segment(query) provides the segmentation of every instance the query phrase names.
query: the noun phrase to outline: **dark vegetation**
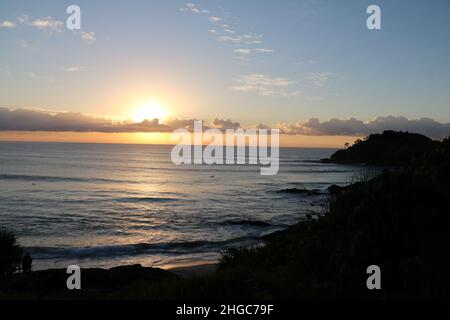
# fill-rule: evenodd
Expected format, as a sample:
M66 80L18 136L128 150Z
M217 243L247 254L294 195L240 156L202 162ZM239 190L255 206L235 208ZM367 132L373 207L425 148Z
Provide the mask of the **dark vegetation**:
M82 269L81 282L81 290L67 290L66 283L68 275L65 269L59 269L35 271L28 274L20 273L1 279L0 284L0 299L77 299L140 298L139 293L140 288L144 286L146 289L150 290L160 283L178 279L176 275L168 271L155 268L146 268L139 265L130 265L107 269L94 268L90 269Z
M381 134L373 134L369 136L364 140L358 140L351 146L345 149L336 151L329 159L322 159L322 162L329 162L345 164L362 164L382 166L403 166L409 164L412 159L419 157L430 152L436 146L436 142L422 135L405 132L385 131Z
M330 201L329 214L318 219L301 223L285 231L275 233L266 238L266 247L232 249L224 253L218 272L210 277L180 281L175 284L159 287L161 297L189 299L201 298L208 299L244 298L265 299L337 298L382 299L409 298L450 298L450 178L450 139L433 143L434 148L427 153L417 154L409 164L399 169L384 172L369 181L359 182L335 192ZM369 291L366 286L366 268L373 264L380 266L382 273L382 290Z
M16 269L19 265L21 260L22 250L17 241L17 237L10 231L4 228L0 228L0 278L4 276L12 274Z
M224 252L217 273L203 277L187 279L165 276L157 280L143 277L137 281L103 295L96 294L89 297L118 298L180 299L194 300L199 299L281 299L347 298L368 299L425 298L450 298L450 138L440 142L433 142L431 150L415 154L407 164L399 168L387 170L367 181L362 181L343 188L335 186L330 191L331 196L328 212L317 219L303 222L288 229L265 237L266 245L252 248L237 248ZM381 267L381 290L368 290L366 286L366 268L374 264ZM378 140L380 135L369 136L366 142L370 144L372 139ZM395 159L403 159L396 154ZM404 160L394 160L398 164Z

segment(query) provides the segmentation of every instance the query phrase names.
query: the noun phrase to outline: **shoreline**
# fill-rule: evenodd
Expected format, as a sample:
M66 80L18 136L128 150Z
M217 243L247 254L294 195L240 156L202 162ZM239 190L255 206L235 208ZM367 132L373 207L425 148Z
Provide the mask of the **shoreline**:
M192 281L207 281L211 277L215 276L219 267L219 260L197 260L185 264L150 267L139 264L132 264L116 266L109 268L93 267L81 268L81 286L83 290L67 290L67 282L71 274L67 274L67 268L51 268L32 271L28 274L22 273L15 273L10 276L5 276L0 283L0 300L9 299L120 299L124 296L130 295L135 298L141 294L146 295L149 290L158 290L166 286L177 286L177 283L184 283ZM260 239L265 241L294 229L300 223L272 233ZM136 288L140 289L135 292Z
M219 264L219 260L198 260L190 263L180 264L171 264L160 266L148 266L144 264L136 263L138 264L122 264L116 265L109 267L102 267L104 266L97 267L93 266L89 267L81 267L80 270L108 270L118 268L127 268L139 265L143 268L153 269L157 269L171 272L178 275L182 277L186 276L187 277L196 276L204 274L209 274L216 270ZM53 268L43 268L33 269L30 273L48 272L58 270L67 270L64 268L57 267ZM17 272L12 275L19 275L24 273Z
M182 278L186 277L188 278L197 276L201 276L213 273L217 270L219 263L219 259L199 259L183 263L171 263L159 265L148 265L142 262L118 264L109 266L95 265L85 267L81 266L81 270L103 270L107 271L112 269L123 268L128 268L136 266L139 266L146 269L154 269L167 271L181 276ZM282 229L268 233L258 238L254 245L264 245L267 241L296 229L298 225L308 220L300 220L296 223L288 226ZM67 270L63 267L58 267L48 267L33 269L30 273L42 272L46 272L58 270ZM238 245L234 248L241 248ZM14 273L14 275L20 274L22 273ZM244 247L248 246L240 246Z

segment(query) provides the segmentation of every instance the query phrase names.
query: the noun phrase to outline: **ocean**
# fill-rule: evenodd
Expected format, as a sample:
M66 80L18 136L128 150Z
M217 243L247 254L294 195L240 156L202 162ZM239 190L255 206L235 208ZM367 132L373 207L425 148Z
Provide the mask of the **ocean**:
M356 179L364 167L319 163L321 158L329 157L336 149L296 148L280 148L280 172L273 176L261 176L258 165L191 165L175 166L170 159L171 146L152 145L49 143L0 142L0 226L9 228L16 233L22 246L33 256L33 269L62 268L75 264L84 267L107 267L139 263L143 265L167 268L216 261L225 248L258 244L261 236L287 227L305 219L307 214L325 212L328 196L326 189L333 184L345 185ZM302 188L313 192L303 193Z

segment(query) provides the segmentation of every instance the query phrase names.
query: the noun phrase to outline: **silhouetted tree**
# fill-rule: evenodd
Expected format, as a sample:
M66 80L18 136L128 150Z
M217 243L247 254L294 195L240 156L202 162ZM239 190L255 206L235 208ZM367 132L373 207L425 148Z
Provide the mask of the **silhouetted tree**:
M0 276L11 274L15 271L20 264L22 252L22 249L18 243L17 238L14 233L4 228L0 230Z

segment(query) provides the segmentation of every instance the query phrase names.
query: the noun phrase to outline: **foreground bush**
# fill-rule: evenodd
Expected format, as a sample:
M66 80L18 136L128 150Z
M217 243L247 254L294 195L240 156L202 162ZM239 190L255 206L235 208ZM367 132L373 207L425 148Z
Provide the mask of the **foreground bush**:
M10 231L1 227L0 232L0 276L8 275L13 273L20 264L22 252L22 250L17 241L17 237Z

